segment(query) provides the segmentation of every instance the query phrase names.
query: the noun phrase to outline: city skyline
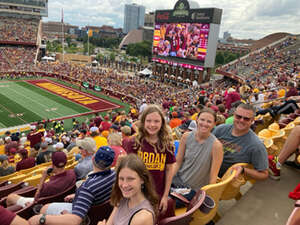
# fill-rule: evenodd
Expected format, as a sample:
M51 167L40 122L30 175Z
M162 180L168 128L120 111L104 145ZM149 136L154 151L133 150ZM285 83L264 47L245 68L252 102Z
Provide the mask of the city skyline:
M214 7L223 9L223 13L220 34L221 37L225 31L229 31L234 38L249 39L260 39L267 35L278 32L285 32L295 34L300 34L300 1L296 0L271 0L267 1L259 0L201 0L193 0L193 2L197 2L200 8L209 8ZM49 9L48 18L44 18L44 21L61 21L61 9L64 9L64 22L82 27L87 25L96 26L109 25L115 28L123 28L124 20L124 8L125 4L130 4L134 3L145 6L147 12L164 9L172 9L177 0L167 0L160 2L149 0L139 0L135 1L131 0L88 0L84 1L78 0L49 0Z

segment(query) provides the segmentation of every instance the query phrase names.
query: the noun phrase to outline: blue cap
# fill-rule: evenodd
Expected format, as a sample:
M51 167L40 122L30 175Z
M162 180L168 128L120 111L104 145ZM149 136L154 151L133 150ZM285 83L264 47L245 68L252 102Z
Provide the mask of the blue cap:
M113 151L109 146L101 146L97 151L94 156L94 162L96 166L102 169L109 167L113 163L115 155L114 149Z

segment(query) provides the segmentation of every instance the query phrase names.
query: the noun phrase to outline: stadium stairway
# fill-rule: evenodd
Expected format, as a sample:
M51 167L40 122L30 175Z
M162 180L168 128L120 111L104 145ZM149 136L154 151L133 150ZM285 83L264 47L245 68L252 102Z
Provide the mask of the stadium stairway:
M269 178L265 181L257 182L251 187L248 183L244 186L248 185L247 191L239 201L234 200L222 201L220 202L219 211L221 215L221 220L215 225L241 225L245 224L250 225L281 225L286 224L287 220L293 209L295 201L288 198L289 192L293 191L299 182L300 175L300 171L283 166L281 173L281 178L279 181L275 181Z

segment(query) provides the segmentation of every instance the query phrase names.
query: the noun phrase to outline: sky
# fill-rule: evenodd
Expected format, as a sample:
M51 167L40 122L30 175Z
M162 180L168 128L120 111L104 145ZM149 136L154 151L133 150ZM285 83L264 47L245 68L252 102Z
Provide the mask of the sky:
M228 31L233 38L248 39L260 39L267 35L277 32L285 32L295 34L300 34L300 0L200 0L191 0L197 2L200 8L219 8L223 10L221 26L219 37L222 37L224 31ZM64 12L64 22L82 27L88 25L96 26L109 25L115 28L122 28L124 19L124 4L136 3L146 7L146 12L173 8L177 0L99 0L48 0L48 18L42 19L45 21L61 21L62 7Z

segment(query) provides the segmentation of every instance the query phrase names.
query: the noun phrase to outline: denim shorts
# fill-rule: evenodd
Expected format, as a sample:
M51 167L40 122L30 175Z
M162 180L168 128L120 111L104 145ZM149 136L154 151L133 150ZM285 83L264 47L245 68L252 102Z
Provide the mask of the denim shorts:
M72 213L72 203L69 203L65 202L67 203L50 203L47 209L46 214L49 215L61 215L64 210L66 210L70 213Z

